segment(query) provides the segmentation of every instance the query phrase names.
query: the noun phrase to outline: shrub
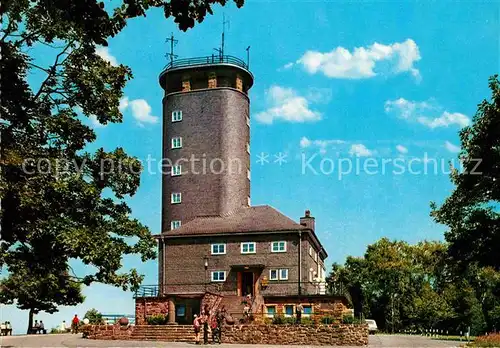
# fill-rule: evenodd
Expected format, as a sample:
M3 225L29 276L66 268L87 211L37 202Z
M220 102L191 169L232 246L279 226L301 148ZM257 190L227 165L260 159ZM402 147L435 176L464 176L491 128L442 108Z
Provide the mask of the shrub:
M499 347L500 345L500 333L495 333L497 334L491 334L484 336L480 336L475 338L474 342L470 344L470 346L475 347Z
M93 309L88 310L85 315L84 318L86 318L89 320L89 324L99 324L103 323L103 322L102 314L95 309L96 308L91 308Z
M148 325L164 325L167 323L168 317L167 315L159 314L151 316L150 316L146 318Z
M311 326L315 325L315 323L313 319L309 317L302 317L301 319L301 323L302 325Z
M350 315L346 315L348 316L343 316L342 321L343 324L353 324L355 319L354 316Z
M277 315L274 315L272 322L272 324L280 325L285 323L285 319L284 316L276 314Z
M338 319L332 316L325 316L321 318L321 323L324 324L333 324L339 321L338 320Z

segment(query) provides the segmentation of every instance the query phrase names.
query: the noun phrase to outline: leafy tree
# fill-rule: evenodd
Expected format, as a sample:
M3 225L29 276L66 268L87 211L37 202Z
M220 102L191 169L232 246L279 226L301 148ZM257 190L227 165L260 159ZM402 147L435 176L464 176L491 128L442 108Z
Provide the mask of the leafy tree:
M103 319L102 314L94 308L88 310L85 315L85 316L83 317L88 319L90 324L98 324L102 323Z
M480 103L476 114L471 125L460 131L461 149L460 158L463 164L463 171L454 170L451 175L451 179L456 187L452 194L446 200L442 206L438 208L435 202L431 203L432 215L437 222L449 226L449 231L444 235L449 244L449 252L457 264L464 269L471 263L478 262L480 266L491 266L500 271L500 259L498 255L498 247L500 243L500 216L498 208L500 201L500 82L497 75L490 77L489 84L492 94L490 101L484 100Z
M215 3L225 4L225 0L124 0L114 9L106 8L103 2L64 0L5 0L0 10L3 24L0 35L2 83L0 108L1 154L1 170L0 185L2 242L0 246L0 267L8 269L8 277L0 282L2 287L8 291L1 296L2 302L9 303L15 301L20 308L30 309L30 325L33 313L39 310L56 311L59 304L73 304L83 301L76 283L90 284L97 281L128 289L137 287L143 279L135 270L120 272L123 254L139 254L144 262L155 257L154 241L148 228L130 216L131 211L124 200L137 192L142 166L137 159L129 156L120 148L108 152L99 148L94 154L85 151L87 145L96 139L96 133L81 120L92 116L102 124L122 122L119 103L125 83L132 78L132 71L124 65L114 66L95 53L98 45L107 46L107 40L116 35L125 27L127 20L144 15L149 8L163 8L166 18L173 17L180 29L185 30L202 21ZM96 271L79 277L68 273L70 260L79 260ZM36 59L34 52L43 52L44 60ZM239 7L243 0L234 0ZM50 65L42 63L52 58ZM36 264L37 273L30 270Z
M20 259L9 263L10 276L0 282L0 303L10 304L17 303L18 307L29 311L28 333L33 324L33 315L41 311L49 313L53 313L57 311L57 305L74 305L83 302L84 298L81 293L81 284L71 279L68 275L67 270L63 270L47 272L42 265Z

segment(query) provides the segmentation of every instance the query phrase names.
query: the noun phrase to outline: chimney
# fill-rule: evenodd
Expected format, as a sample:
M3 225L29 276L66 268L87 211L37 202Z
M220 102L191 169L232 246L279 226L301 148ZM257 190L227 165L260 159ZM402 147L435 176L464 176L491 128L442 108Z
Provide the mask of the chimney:
M314 232L315 228L315 218L311 216L310 210L306 210L305 212L305 216L300 218L300 224L310 229Z

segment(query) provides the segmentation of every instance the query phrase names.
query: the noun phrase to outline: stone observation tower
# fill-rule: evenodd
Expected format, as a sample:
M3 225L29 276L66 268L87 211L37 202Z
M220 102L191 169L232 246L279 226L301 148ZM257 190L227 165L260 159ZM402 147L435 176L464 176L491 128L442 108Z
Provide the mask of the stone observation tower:
M165 92L163 100L163 137L162 152L164 167L162 181L162 232L166 233L200 216L223 216L250 204L250 130L248 90L253 86L253 76L250 72L246 63L235 57L224 55L175 60L170 62L160 74L159 81Z

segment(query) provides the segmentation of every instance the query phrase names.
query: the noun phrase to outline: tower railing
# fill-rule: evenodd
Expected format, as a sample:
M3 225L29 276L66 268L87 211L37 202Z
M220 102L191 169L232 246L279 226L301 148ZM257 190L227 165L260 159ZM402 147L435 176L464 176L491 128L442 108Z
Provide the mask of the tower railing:
M234 56L226 55L223 56L219 55L211 55L213 56L198 57L182 59L174 60L168 63L162 71L166 71L177 68L194 66L215 64L219 64L223 63L226 64L230 64L238 66L248 70L248 64L239 58Z

